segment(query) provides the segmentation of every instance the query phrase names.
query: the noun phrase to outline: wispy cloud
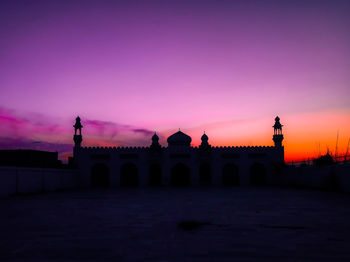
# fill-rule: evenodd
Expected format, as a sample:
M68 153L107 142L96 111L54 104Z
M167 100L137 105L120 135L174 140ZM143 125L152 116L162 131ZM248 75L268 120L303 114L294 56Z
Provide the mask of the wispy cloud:
M147 135L151 135L155 132L145 129L133 129L133 132L138 133L139 133L149 136Z
M96 132L96 134L103 135L109 134L113 137L117 134L123 132L131 132L138 133L146 135L150 135L154 132L146 129L140 128L139 128L128 125L121 124L113 122L107 121L94 120L86 119L85 121L84 119L85 126L89 127L93 132Z
M72 141L74 118L70 119L62 119L49 117L42 114L22 114L14 110L0 107L0 149L35 149L40 150L55 151L59 152L61 158L65 158L72 153L73 141ZM84 145L87 146L130 146L145 145L149 144L153 131L147 129L124 124L117 123L110 121L104 121L82 118L83 129Z

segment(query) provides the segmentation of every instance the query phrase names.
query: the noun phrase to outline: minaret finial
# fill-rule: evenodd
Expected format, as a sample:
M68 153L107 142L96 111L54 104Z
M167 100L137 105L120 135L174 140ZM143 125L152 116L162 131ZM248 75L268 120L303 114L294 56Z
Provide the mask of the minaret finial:
M75 147L80 147L82 141L82 137L81 130L83 126L82 126L80 117L78 115L76 118L76 121L74 125L73 126L75 130L74 137L73 139L75 144ZM77 132L79 129L79 134L77 134Z
M284 136L283 138L282 129L283 125L281 125L280 120L281 119L277 116L276 115L275 122L274 127L273 125L274 131L273 140L275 144L275 147L282 147L282 143Z

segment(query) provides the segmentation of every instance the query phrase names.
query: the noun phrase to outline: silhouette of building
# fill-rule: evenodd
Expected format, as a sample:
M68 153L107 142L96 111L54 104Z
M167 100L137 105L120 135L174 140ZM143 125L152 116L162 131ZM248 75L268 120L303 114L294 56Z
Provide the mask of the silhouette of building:
M159 143L159 138L156 133L151 137L152 142L149 147L81 147L82 138L80 118L78 117L74 126L75 130L74 139L75 144L73 158L74 164L79 170L79 179L81 187L111 187L163 186L214 185L234 186L245 185L256 185L273 184L274 176L279 175L274 173L275 167L284 163L284 153L282 128L279 117L275 118L273 141L275 146L214 147L210 146L208 136L204 133L201 138L202 142L199 147L191 147L192 138L179 130L167 138L168 147L162 147Z
M58 152L50 152L46 151L34 150L18 149L20 150L0 150L0 166L6 166L27 167L50 168L56 168L61 166L61 162L58 158Z

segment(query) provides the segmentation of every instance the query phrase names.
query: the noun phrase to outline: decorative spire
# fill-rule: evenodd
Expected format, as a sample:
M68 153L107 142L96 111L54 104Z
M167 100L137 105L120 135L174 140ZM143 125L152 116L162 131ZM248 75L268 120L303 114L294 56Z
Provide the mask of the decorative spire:
M208 137L205 133L205 131L201 138L201 142L202 141L199 147L199 148L201 155L206 155L210 154L211 148L211 147L208 142L209 138Z
M160 152L161 150L161 145L159 143L159 138L157 134L156 135L156 131L152 137L152 143L150 147L152 153L153 152Z
M158 134L157 136L156 131L152 137L152 142L154 143L158 143L159 139Z
M75 128L75 135L77 135L77 130L79 130L79 135L81 135L81 128L83 127L81 123L81 120L79 116L77 116L76 121L73 127Z
M277 116L276 115L275 122L275 123L273 127L274 129L274 134L278 134L282 135L282 126L284 125L281 125L280 120L281 119Z
M202 145L204 143L208 144L208 139L209 139L207 135L206 136L205 131L201 138L202 142Z

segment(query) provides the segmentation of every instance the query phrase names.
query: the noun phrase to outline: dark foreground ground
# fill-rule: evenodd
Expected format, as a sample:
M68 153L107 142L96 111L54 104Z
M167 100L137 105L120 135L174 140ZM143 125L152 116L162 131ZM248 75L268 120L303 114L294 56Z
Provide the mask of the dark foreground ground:
M104 260L121 261L272 261L350 261L350 196L337 193L285 189L263 188L252 188L168 189L135 189L68 192L18 197L0 200L0 261L74 261L100 261Z

